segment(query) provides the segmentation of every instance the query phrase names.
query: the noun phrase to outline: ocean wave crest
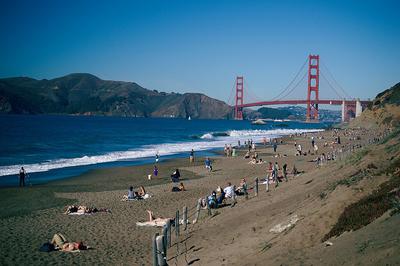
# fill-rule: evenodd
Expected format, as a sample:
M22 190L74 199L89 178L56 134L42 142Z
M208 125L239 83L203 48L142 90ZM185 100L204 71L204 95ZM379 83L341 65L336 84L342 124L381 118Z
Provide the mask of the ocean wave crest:
M275 129L271 130L233 130L225 132L212 132L204 134L200 137L203 140L178 143L167 143L155 145L150 145L144 146L136 150L110 152L106 154L90 156L85 155L77 158L65 158L52 160L39 163L27 164L24 167L28 173L43 172L55 169L88 165L142 158L150 158L158 152L162 156L187 152L193 149L196 151L209 150L213 148L223 147L226 144L236 144L238 140L245 140L242 138L251 138L256 142L261 142L263 137L273 138L278 136L287 135L305 132L311 132L324 131L321 129ZM0 166L0 176L17 175L22 165L10 165L8 166Z

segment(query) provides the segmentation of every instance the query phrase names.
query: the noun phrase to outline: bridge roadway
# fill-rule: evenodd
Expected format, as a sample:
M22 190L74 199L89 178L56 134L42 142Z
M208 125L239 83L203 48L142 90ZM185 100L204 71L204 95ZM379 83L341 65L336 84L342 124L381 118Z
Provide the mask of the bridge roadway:
M242 108L247 107L251 107L267 105L292 105L303 104L307 104L307 100L281 100L279 101L265 101L252 103L248 103L240 105L237 105L237 107ZM312 105L313 104L334 105L341 105L343 104L343 100L322 100L314 101L316 100L311 100ZM356 100L345 100L345 105L354 105L356 104ZM371 101L360 101L362 105L366 105Z

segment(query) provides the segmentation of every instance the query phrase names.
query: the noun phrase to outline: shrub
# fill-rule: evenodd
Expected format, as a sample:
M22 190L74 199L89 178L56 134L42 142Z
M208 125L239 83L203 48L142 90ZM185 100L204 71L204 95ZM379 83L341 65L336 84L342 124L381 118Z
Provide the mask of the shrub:
M325 241L334 236L338 236L344 232L359 229L373 221L395 206L393 202L400 187L400 177L392 177L390 180L380 185L380 187L371 194L352 204L345 208L334 227L325 235L322 241Z

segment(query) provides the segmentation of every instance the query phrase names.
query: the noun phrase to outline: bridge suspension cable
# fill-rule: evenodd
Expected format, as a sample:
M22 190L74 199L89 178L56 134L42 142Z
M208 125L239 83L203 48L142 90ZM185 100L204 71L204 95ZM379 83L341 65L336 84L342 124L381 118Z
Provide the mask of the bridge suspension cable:
M245 94L246 92L248 97L249 95L250 101L251 102L255 102L260 101L260 100L252 90L246 79L244 79L245 90Z
M282 99L282 97L280 98L280 96L286 92L291 86L298 77L301 72L302 72L308 61L308 59L307 57L303 64L300 68L298 72L297 72L295 76L285 88L285 89L281 91L282 92L278 94L278 95L271 99L271 101L273 101L279 98L279 99Z
M306 71L300 80L299 80L293 88L284 95L281 97L277 99L273 99L276 100L278 101L283 99L290 95L299 85L300 83L304 81L308 73Z
M343 95L347 97L349 99L354 98L350 96L343 88L336 80L328 68L323 62L322 60L322 65L334 82L344 94Z
M327 83L328 85L335 93L339 98L340 99L345 99L345 97L344 96L339 94L337 90L333 87L329 81L325 76L322 71L321 73L320 71L320 74Z
M236 81L235 81L232 86L231 90L230 95L227 102L225 102L229 105L231 105L231 99L232 101L232 105L234 105L233 99L233 95L235 90Z

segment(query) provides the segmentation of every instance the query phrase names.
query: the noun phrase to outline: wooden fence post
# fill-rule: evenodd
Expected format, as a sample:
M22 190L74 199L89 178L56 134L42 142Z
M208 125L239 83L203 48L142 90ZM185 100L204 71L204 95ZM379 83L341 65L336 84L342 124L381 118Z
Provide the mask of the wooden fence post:
M198 221L200 213L201 207L201 199L202 198L198 199L196 210L196 213L195 218L193 222L194 223L196 223Z
M247 199L248 201L248 193L247 188L247 184L243 186L244 193L246 201Z
M259 181L257 176L255 179L255 196L258 196L258 191Z
M167 227L167 231L166 242L169 248L170 246L171 248L171 220L168 220L166 225Z
M188 210L187 206L184 206L183 209L183 230L186 231L187 229L187 222Z
M163 237L164 241L164 246L167 247L168 245L168 222L167 222L166 226L165 224L162 230L162 234L164 238Z
M156 238L157 240L158 233L155 233L152 240L153 248L153 266L158 266L158 260L157 247L157 243Z
M158 253L157 251L158 259L158 265L161 266L165 266L167 265L166 260L166 248L164 245L164 237L162 236L157 236L156 238L156 242Z
M180 221L179 210L176 211L175 224L175 228L176 236L179 237L179 229L180 223L179 225Z

